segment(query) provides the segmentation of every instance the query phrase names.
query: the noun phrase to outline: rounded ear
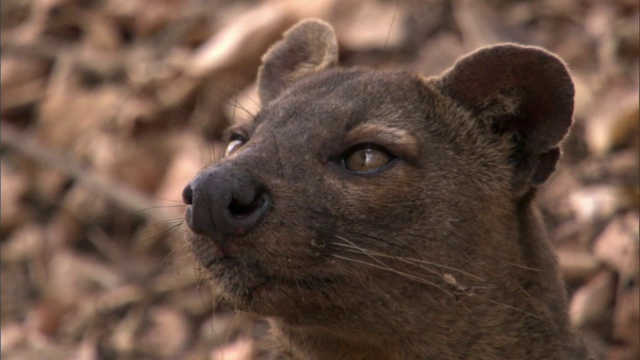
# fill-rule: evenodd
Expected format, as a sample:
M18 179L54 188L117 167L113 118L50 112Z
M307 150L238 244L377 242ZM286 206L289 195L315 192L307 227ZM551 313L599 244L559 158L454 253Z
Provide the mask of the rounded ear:
M260 100L264 106L277 97L291 84L307 74L328 68L337 64L338 58L338 44L333 30L330 25L322 21L314 19L301 21L286 32L283 39L271 47L262 58L262 64L258 73L258 88Z
M499 133L512 135L515 143L513 157L516 168L513 185L520 186L531 183L536 184L544 182L551 174L559 157L559 144L568 131L572 122L574 87L566 66L559 58L540 48L510 44L502 44L481 49L458 60L451 69L447 70L436 82L442 91L468 109L478 118L488 122L493 130Z

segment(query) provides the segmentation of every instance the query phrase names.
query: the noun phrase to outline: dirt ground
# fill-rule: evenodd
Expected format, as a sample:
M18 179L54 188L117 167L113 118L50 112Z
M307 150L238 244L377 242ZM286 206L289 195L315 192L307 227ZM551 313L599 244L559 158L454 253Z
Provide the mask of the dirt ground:
M3 359L221 359L232 360L261 358L265 323L238 315L214 303L209 285L184 247L181 190L196 172L221 155L220 134L229 123L246 120L259 110L254 81L261 54L290 26L305 17L321 17L334 25L340 43L342 63L436 74L448 67L457 57L480 46L506 41L543 46L560 55L569 64L576 87L575 123L558 170L542 191L539 198L571 297L570 318L601 359L640 359L639 222L640 184L639 149L640 10L637 0L442 1L438 0L322 0L307 2L292 0L239 1L223 0L3 0L1 4L1 195L0 240L1 262L1 355Z

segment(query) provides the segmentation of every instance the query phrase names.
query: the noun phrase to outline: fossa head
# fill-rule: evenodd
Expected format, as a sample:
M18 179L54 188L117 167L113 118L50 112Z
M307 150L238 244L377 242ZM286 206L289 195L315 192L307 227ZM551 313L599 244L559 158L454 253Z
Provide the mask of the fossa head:
M211 274L219 298L237 309L275 318L293 327L309 329L338 338L362 341L391 341L408 333L430 334L434 346L446 346L450 329L465 328L461 320L478 311L500 318L492 313L510 313L515 317L546 315L532 312L537 306L508 299L513 296L526 296L517 288L528 275L526 269L541 256L535 244L523 244L523 215L537 186L545 181L553 171L560 153L559 144L572 123L573 85L563 61L539 48L508 44L483 48L462 58L441 75L429 78L404 72L338 67L338 43L329 24L307 19L291 29L264 56L257 80L262 108L251 122L234 126L228 132L228 146L223 160L203 170L184 190L191 246L204 268ZM419 314L421 324L407 326Z

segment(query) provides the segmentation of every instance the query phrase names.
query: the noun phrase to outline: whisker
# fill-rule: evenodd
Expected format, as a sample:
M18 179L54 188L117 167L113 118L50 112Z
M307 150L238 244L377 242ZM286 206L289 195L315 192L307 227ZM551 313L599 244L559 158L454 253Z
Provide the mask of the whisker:
M365 219L361 220L356 220L339 216L331 213L308 207L303 207L301 208L314 214L341 221L344 223L353 223L362 225L365 227L369 228L373 225L369 220ZM404 244L387 240L370 234L362 233L352 230L350 230L351 234L361 236L375 241L381 243L398 248L403 248L411 250L408 244ZM404 235L410 236L415 239L424 239L424 234L418 234L407 231L403 229L393 228L391 230L396 230ZM323 229L316 229L319 231L323 231Z
M158 196L154 196L154 198L160 200L170 202L172 203L185 204L181 201L183 200L177 200L169 198L162 197Z
M434 270L406 261L405 261L401 258L374 252L371 252L370 255L375 257L379 257L390 258L396 260L413 265L417 266L435 275L442 276L442 274ZM343 246L349 249L349 252L354 253L363 253L362 249L355 248L344 244L336 243L336 245Z
M370 252L359 247L343 237L336 236L342 240L346 241L352 245L352 249L355 249L368 256L381 265L378 265L334 254L332 256L346 260L359 263L376 268L381 268L379 269L390 271L411 280L417 281L421 283L433 286L449 294L450 292L444 288L436 284L410 274L393 269L375 258L375 252ZM489 299L483 296L474 293L474 297L493 304L511 309L547 322L551 322L537 315L515 307ZM452 271L457 271L484 281L484 280L473 275L453 268L447 268ZM381 257L389 257L394 258L394 257L382 255ZM429 269L424 269L430 271L433 273L438 274ZM438 263L433 265L438 266ZM339 245L345 245L343 244L338 244Z
M239 109L243 111L252 118L256 115L245 108L237 102L237 96L242 95L242 91L227 86L225 87L215 88L208 89L218 96L220 96L219 99L223 99L222 102L226 105L231 106L235 109ZM231 90L231 94L223 91L223 88L226 88L227 90ZM234 98L233 94L236 95L234 101L229 98ZM248 97L247 98L251 101L255 103L256 102Z
M453 295L450 291L434 283L415 276L411 274L405 273L391 268L387 266L376 265L368 262L334 254L330 256L340 259L356 263L391 272L413 281L432 286L450 295ZM499 306L507 308L549 323L553 322L535 314L510 305L495 301L483 296L474 293L474 297L493 304Z
M251 102L259 108L260 104L242 90L239 90L234 88L227 85L228 86L220 86L220 88L226 89L231 91L235 96L236 98L241 96L245 98ZM247 113L251 114L248 112L247 112Z
M385 239L373 236L373 235L361 233L350 229L350 234L362 237L363 239L367 239L374 240L378 243L382 243L391 247L407 249L411 250L408 245L389 241ZM371 226L371 224L364 221L358 221L337 216L333 214L323 212L315 209L307 208L303 208L317 215L323 216L346 223L357 223L361 224L365 226ZM329 235L334 235L333 233L321 228L317 228L316 231L323 232Z
M352 242L345 238L338 235L336 235L336 237L350 244L355 248L365 255L372 259L374 261L385 267L391 269L388 265L384 263L380 260L370 254L370 252L359 247Z
M394 8L394 12L391 21L391 25L390 23L389 28L386 37L383 49L383 52L386 52L391 32L394 24L398 9L400 0L397 0Z
M382 265L378 265L364 261L351 258L335 254L331 254L331 256L340 259L364 265L394 273L403 277L410 280L415 281L422 284L431 286L436 288L444 292L449 295L451 295L451 292L435 283L425 280L414 275L403 272L392 268L382 263Z
M513 306L508 305L500 302L494 301L483 296L480 296L476 295L478 298L493 304L507 308L516 311L543 321L549 323L553 323L553 321L546 319L535 314L518 308Z
M407 244L392 242L380 237L351 230L351 234L357 236L361 237L362 241L365 238L397 248L411 249ZM364 220L359 221L359 220L348 219L326 212L311 208L305 207L304 209L309 211L315 214L346 222L350 222L371 227L371 223ZM451 268L435 263L431 263L425 260L405 258L406 260L418 262L423 262L428 265L432 265L460 273L471 277L481 281L487 281L475 275L465 272L459 269ZM513 263L497 255L490 256L491 258L511 266L527 270L541 272L548 271L543 269L539 269ZM424 234L417 234L400 229L396 229L404 235L417 239L424 239ZM324 231L323 229L315 229L318 231ZM325 231L328 235L332 233Z
M385 254L369 250L366 251L375 256L389 258L402 262L418 266L428 271L438 275L443 275L435 271L419 265L420 264L430 265L462 274L484 282L485 281L483 278L456 268L451 267L441 264L425 260L419 259L402 257ZM335 243L335 245L350 248L355 248L347 244ZM344 240L346 240L341 237L335 236ZM356 249L361 250L360 247Z
M506 261L505 260L505 264L515 267L523 269L528 270L539 272L544 272L547 270L535 268L529 267L522 265L517 264Z
M178 204L174 205L161 205L148 207L137 210L132 213L136 214L151 210L169 208L177 208L184 207L187 205L183 204Z
M172 225L167 228L141 239L141 242L146 242L152 239L162 237L162 236L170 234L178 228L183 224L183 220L178 222ZM169 221L171 220L166 220ZM172 220L175 221L177 220Z

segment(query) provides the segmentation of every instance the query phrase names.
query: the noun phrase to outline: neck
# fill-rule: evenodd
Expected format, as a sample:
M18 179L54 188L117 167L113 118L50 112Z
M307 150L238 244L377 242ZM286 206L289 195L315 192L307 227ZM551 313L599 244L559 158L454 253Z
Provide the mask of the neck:
M486 282L456 289L455 296L442 296L431 289L420 293L421 297L396 299L383 306L348 308L338 315L335 311L328 317L316 319L320 326L310 324L296 325L281 319L271 319L272 330L278 349L290 359L395 359L462 358L469 359L510 358L545 359L584 359L586 354L571 331L566 313L567 302L563 283L559 277L554 252L547 239L538 213L531 205L532 193L517 204L517 218L510 224L517 223L517 228L506 232L511 234L509 241L517 236L518 250L507 259L490 258L494 263L502 262L484 276ZM406 285L418 292L420 287L413 283ZM394 286L403 287L402 281L397 281Z

